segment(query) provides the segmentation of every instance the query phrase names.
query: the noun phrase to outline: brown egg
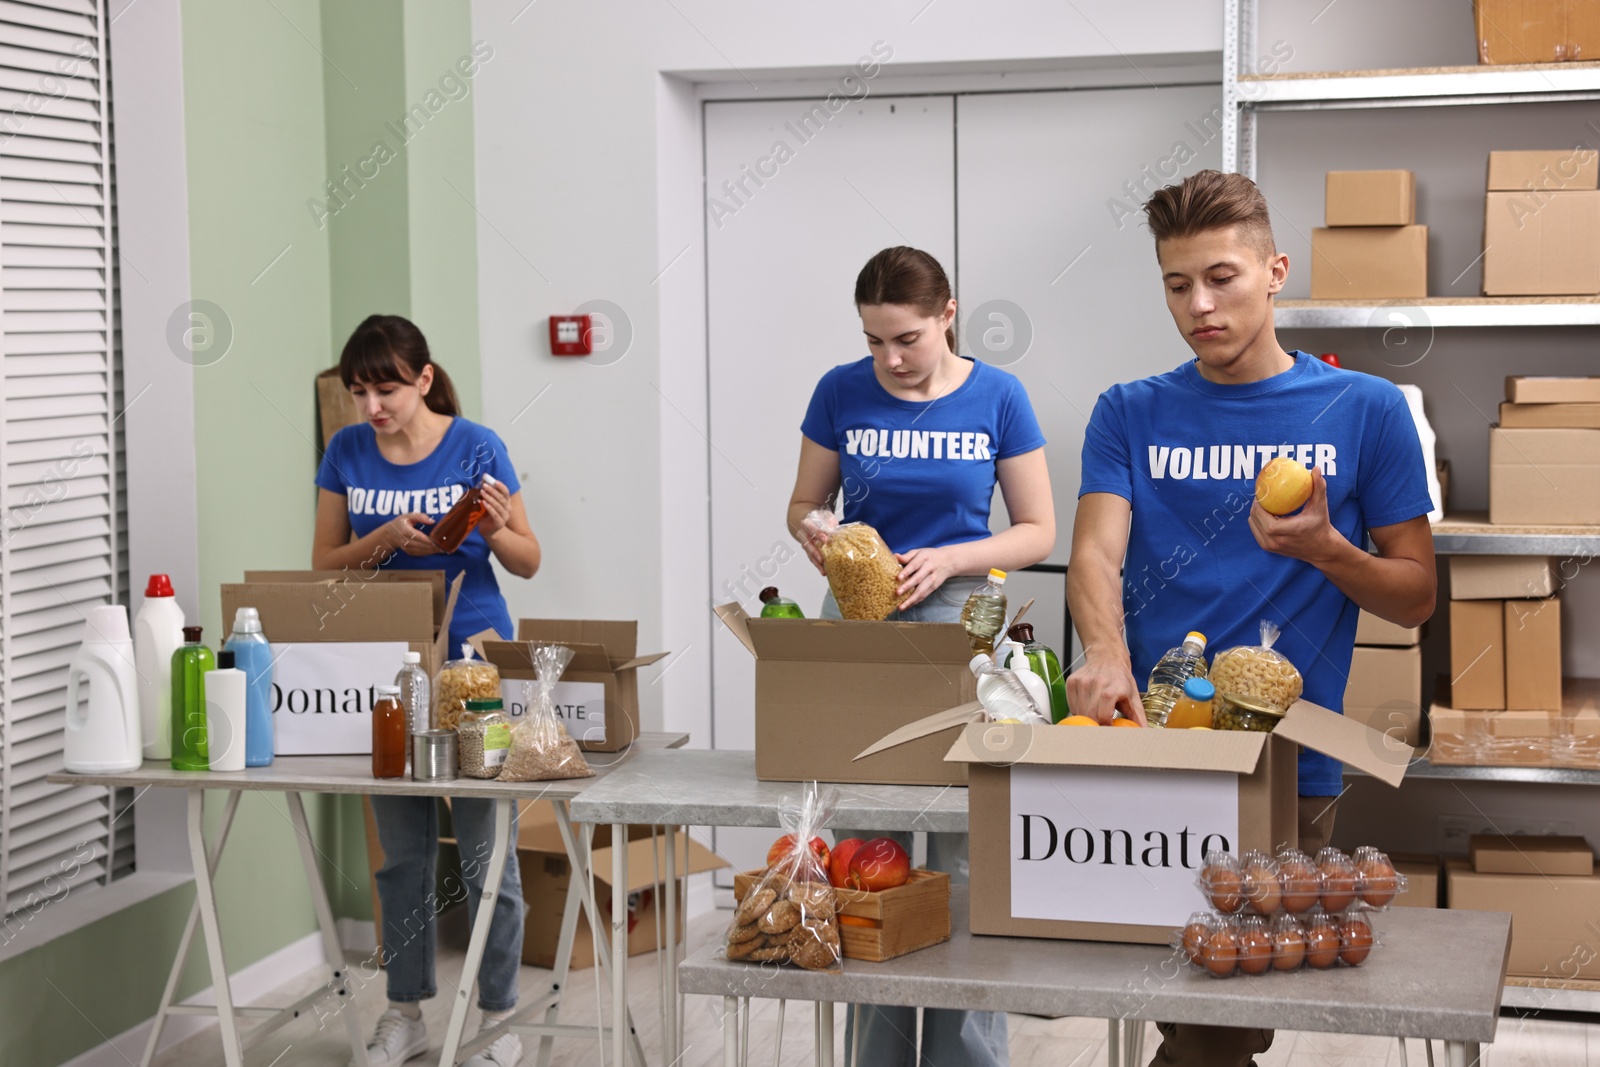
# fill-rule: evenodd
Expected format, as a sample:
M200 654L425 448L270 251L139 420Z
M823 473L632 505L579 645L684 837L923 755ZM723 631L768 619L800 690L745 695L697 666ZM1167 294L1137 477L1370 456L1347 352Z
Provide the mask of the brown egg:
M1329 913L1341 911L1353 903L1356 895L1357 876L1353 867L1334 861L1330 861L1323 864L1320 869L1322 877L1322 905Z
M1289 927L1275 932L1273 940L1275 953L1274 966L1279 971L1293 971L1299 969L1304 962L1306 953L1306 942L1304 934L1297 928Z
M1249 866L1245 870L1246 895L1252 909L1260 915L1273 915L1278 909L1283 898L1278 874L1269 863L1263 862Z
M1318 870L1307 861L1294 860L1281 865L1280 881L1282 886L1281 903L1284 909L1292 914L1302 914L1315 905L1320 895L1321 885Z
M1209 927L1204 922L1190 922L1185 928L1182 935L1182 945L1185 955L1189 962L1197 964L1201 962L1201 953L1202 947L1210 932Z
M1271 936L1263 927L1246 930L1241 936L1239 951L1239 968L1243 974L1258 975L1265 973L1272 965L1273 943Z
M1337 927L1328 918L1319 918L1311 926L1307 936L1306 961L1313 968L1324 969L1332 966L1338 958L1340 947L1340 939Z
M1232 930L1220 929L1210 935L1202 949L1202 962L1212 975L1220 977L1227 977L1232 975L1238 963L1239 947L1238 941Z
M1207 869L1203 877L1212 906L1219 911L1230 914L1238 911L1244 904L1243 881L1240 875L1227 867L1216 865Z
M1394 899L1397 889L1397 878L1395 868L1386 858L1380 854L1364 858L1357 868L1360 879L1360 894L1363 901L1373 907L1382 907L1388 904Z
M1374 940L1370 926L1363 919L1351 917L1342 924L1340 930L1341 947L1338 958L1347 965L1356 966L1362 963L1370 953Z

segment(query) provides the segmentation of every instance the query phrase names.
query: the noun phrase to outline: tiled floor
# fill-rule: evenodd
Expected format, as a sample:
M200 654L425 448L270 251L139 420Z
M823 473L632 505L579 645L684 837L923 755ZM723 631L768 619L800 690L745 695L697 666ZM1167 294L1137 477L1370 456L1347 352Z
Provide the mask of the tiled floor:
M1487 1067L1600 1067L1600 1025L1507 1017L1501 1019L1499 1038L1486 1054ZM1259 1067L1400 1067L1428 1067L1422 1041L1408 1042L1408 1061L1403 1061L1396 1040L1339 1034L1279 1032L1271 1051L1258 1059ZM1012 1015L1009 1025L1012 1067L1094 1067L1106 1065L1107 1023L1098 1019L1042 1019ZM246 1056L251 1067L343 1067L349 1059L343 1026L331 1017L318 1021L322 1009L280 1030ZM437 963L442 995L424 1005L431 1041L430 1056L410 1061L417 1065L436 1062L447 1020L449 981L459 974L466 938L460 914L451 914L443 925ZM686 1067L714 1067L721 1062L720 1002L712 998L689 997L685 1009ZM652 1063L659 1063L660 1023L655 956L645 954L630 962L630 997L642 1042ZM809 1005L791 1003L785 1011L780 1067L801 1067L811 1063L812 1012ZM222 1060L215 1031L191 1038L158 1058L158 1067L214 1067ZM772 1064L778 1009L773 1001L755 1001L752 1008L751 1061ZM574 972L562 1021L594 1023L597 997L593 970ZM595 1040L557 1041L552 1063L559 1067L602 1064ZM357 994L355 1007L366 1031L386 1005L381 982L374 982ZM688 940L695 947L720 934L726 917L708 916L692 922ZM529 999L548 982L548 972L524 966L522 991ZM282 989L285 999L311 991L316 984L307 980ZM836 1036L836 1063L843 1065L842 1013ZM1157 1039L1153 1025L1147 1029L1146 1057L1153 1053ZM533 1067L534 1047L527 1046L523 1063ZM1435 1046L1435 1064L1444 1067L1442 1048ZM601 990L600 1001L609 1004L609 990ZM469 1021L469 1033L476 1029L476 1013Z

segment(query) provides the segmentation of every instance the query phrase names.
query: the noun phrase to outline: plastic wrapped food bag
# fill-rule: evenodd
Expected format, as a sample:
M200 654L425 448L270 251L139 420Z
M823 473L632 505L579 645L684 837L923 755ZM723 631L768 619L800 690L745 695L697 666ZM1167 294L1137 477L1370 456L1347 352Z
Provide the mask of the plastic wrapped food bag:
M512 728L510 750L498 777L502 781L526 782L591 777L594 772L556 713L552 694L555 686L574 655L573 650L563 645L540 644L532 646L530 658L537 675L532 685L528 714Z
M842 969L842 951L836 897L820 857L808 845L820 832L837 802L837 790L831 787L820 796L813 782L798 805L786 798L779 817L791 846L749 888L737 903L734 920L726 932L725 958L763 963L793 963L808 970L835 971Z
M1281 632L1276 625L1265 620L1260 624L1261 646L1237 646L1218 653L1211 666L1210 680L1219 694L1263 702L1284 713L1301 696L1303 681L1301 674L1289 660L1272 647Z
M840 524L836 515L828 509L817 509L807 515L804 524L817 540L823 540L820 549L831 591L843 617L848 620L882 621L895 611L899 603L897 589L902 567L874 527L863 523Z
M462 644L462 658L446 662L433 682L434 704L432 723L434 729L456 730L468 699L495 699L501 696L499 671L497 667L477 658L471 645Z

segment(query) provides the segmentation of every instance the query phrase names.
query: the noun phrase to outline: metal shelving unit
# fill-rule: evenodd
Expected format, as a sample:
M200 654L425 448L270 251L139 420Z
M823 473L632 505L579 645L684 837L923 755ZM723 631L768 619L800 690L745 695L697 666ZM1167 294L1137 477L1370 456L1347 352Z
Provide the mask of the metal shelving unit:
M1411 762L1406 772L1405 780L1435 780L1587 786L1600 786L1600 770L1572 768L1553 768L1494 766L1436 766L1424 758ZM1347 767L1345 774L1360 776L1363 772Z
M1460 513L1448 515L1433 527L1436 554L1444 555L1460 554L1571 557L1585 556L1592 558L1600 557L1600 527L1514 527L1490 525L1483 513Z
M1279 328L1393 328L1416 329L1473 327L1600 326L1600 299L1576 297L1555 297L1536 300L1495 297L1475 298L1426 298L1410 301L1393 301L1379 304L1357 301L1314 300L1303 299L1277 300L1274 321Z

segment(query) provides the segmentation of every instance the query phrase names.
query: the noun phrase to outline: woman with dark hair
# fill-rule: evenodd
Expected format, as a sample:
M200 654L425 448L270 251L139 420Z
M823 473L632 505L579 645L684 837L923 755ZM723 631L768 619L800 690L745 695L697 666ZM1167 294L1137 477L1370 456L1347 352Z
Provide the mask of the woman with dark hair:
M405 317L374 315L359 324L343 348L338 369L366 421L340 429L328 445L315 481L320 489L311 565L318 570L443 569L448 582L465 574L448 635L452 650L485 629L512 636L510 615L490 562L491 556L517 577L530 578L540 566L540 546L529 525L516 473L501 439L491 430L461 417L453 384L432 358L422 332ZM396 1067L429 1047L419 1002L435 995L434 958L438 820L434 798L375 795L370 799L386 862L375 875L384 923L382 940L390 1005L380 1018L366 1053L371 1067ZM523 908L518 865L510 863L494 900L489 939L477 977L485 1029L496 1028L516 1007L523 928ZM456 797L451 810L472 915L480 904L493 824L491 801ZM440 553L421 528L433 525L472 486L481 484L486 515L454 553ZM506 1032L467 1062L467 1067L507 1067L521 1060L521 1038Z
M797 478L787 514L788 526L819 570L824 570L819 543L801 520L813 509L833 504L845 520L866 522L877 529L903 566L894 620L918 622L958 622L966 599L990 568L1012 570L1041 562L1055 547L1054 510L1041 433L1023 385L1006 371L955 354L955 304L945 272L934 257L917 249L895 246L876 254L858 275L854 298L871 355L827 371L815 390L804 420ZM986 1067L1008 1063L1004 1014L932 1009L925 1011L921 1059L917 1055L913 1009L852 1006L845 1043L850 1064ZM967 835L928 834L928 864L963 882L967 873ZM999 485L1009 519L1008 529L991 535L989 517L995 486ZM822 618L841 617L830 592L821 607ZM857 835L836 829L837 840Z

